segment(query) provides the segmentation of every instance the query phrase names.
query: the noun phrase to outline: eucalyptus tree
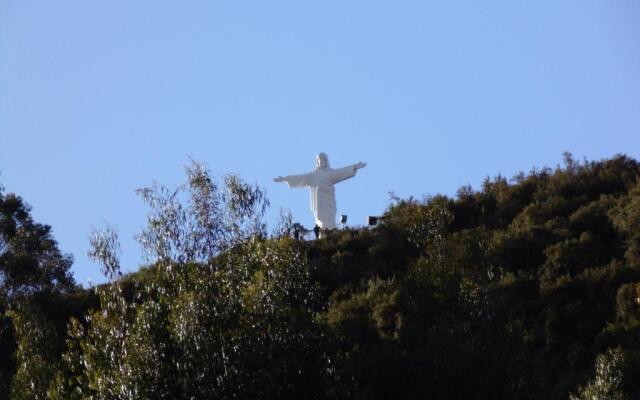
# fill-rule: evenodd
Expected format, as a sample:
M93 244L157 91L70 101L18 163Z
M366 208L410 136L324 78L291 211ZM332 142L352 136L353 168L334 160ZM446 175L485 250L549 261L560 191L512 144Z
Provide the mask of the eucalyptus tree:
M149 266L133 284L121 276L118 239L115 229L109 227L92 235L90 256L100 262L110 283L99 288L102 309L90 313L84 321L71 321L62 368L52 383L49 394L53 398L137 399L152 398L280 398L321 397L327 387L329 357L322 346L325 335L317 321L318 297L299 244L288 238L268 240L262 218L269 204L263 190L232 175L217 180L204 165L195 162L186 169L186 182L173 190L158 184L137 191L150 210L146 226L138 238Z

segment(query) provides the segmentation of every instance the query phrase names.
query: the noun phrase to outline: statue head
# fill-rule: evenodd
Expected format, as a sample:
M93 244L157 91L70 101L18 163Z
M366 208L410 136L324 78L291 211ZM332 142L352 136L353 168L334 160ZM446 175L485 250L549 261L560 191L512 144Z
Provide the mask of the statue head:
M325 169L329 168L329 162L328 157L326 153L320 152L316 157L316 169Z

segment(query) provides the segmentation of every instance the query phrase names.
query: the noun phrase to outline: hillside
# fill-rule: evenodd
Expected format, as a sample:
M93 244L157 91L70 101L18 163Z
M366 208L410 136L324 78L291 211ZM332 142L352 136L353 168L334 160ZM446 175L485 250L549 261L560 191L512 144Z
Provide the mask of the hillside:
M143 193L162 207L152 208L147 236L157 262L138 273L120 278L115 263L107 257L109 241L97 242L111 283L87 292L37 295L8 310L3 317L13 333L0 335L3 352L15 351L14 361L4 364L0 376L5 389L0 398L140 398L497 399L640 398L640 163L622 155L607 160L578 162L567 155L562 167L537 169L508 178L487 178L481 188L462 187L455 198L437 196L421 199L394 199L375 228L338 230L319 240L298 242L285 235L270 237L260 234L261 191L234 180L230 185L239 197L216 197L206 171L196 169L189 179L194 220L167 217L167 204L150 192ZM217 208L206 208L210 199L218 199Z

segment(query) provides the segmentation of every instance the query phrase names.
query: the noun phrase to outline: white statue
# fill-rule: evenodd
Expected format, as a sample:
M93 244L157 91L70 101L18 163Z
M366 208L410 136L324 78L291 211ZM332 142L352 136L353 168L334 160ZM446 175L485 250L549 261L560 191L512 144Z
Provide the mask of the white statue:
M310 187L311 191L311 210L313 211L316 225L323 229L336 229L336 204L334 184L350 178L356 175L357 170L366 167L365 163L361 162L343 168L335 169L330 168L328 157L325 153L319 153L316 157L316 168L311 172L299 175L280 176L274 179L275 182L286 182L290 188L301 187Z

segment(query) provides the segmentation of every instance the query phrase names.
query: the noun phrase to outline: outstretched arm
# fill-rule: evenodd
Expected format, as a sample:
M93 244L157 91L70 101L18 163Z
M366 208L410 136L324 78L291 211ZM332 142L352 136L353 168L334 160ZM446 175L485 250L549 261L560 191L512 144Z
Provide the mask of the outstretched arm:
M350 178L356 175L357 170L365 167L367 163L359 162L358 163L342 168L333 170L334 174L333 179L334 184Z
M312 186L313 182L312 174L308 173L307 174L295 175L283 176L279 176L274 178L274 182L286 182L290 188L299 187Z
M363 162L359 162L355 164L354 163L354 167L356 170L361 169L365 167L366 167L367 164Z

